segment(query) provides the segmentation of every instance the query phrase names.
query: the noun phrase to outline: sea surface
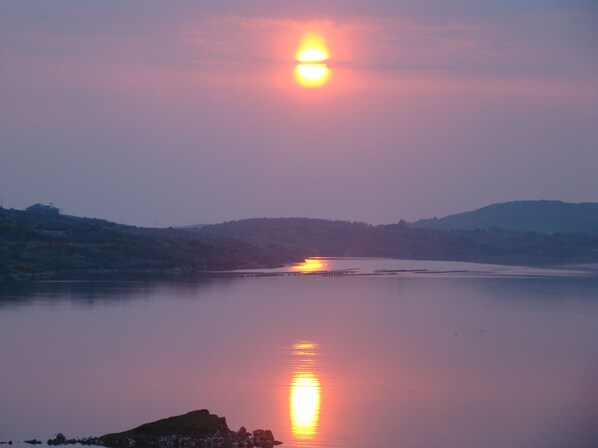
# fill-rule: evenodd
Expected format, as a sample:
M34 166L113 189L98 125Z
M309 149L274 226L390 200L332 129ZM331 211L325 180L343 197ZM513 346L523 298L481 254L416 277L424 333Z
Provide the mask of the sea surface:
M72 438L125 430L156 419L204 408L226 417L230 428L269 429L288 447L590 448L598 445L598 275L587 267L545 270L461 263L364 259L312 259L301 265L261 273L289 275L256 275L241 270L236 277L197 278L97 277L92 279L42 280L0 284L0 441L21 441L35 437L44 441L60 432Z

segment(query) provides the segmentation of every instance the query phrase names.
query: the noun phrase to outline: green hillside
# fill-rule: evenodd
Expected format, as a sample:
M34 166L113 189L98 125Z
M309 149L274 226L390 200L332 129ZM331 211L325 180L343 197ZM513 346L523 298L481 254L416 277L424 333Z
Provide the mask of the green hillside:
M278 266L289 260L273 252L268 254L264 251L244 242L222 235L211 235L178 229L153 229L122 225L99 219L81 218L40 211L25 211L0 209L0 278L37 274L45 272L62 273L66 272L119 271L135 272L171 270L199 272L209 270L219 270Z
M390 258L464 261L519 265L528 265L592 262L598 261L598 235L561 234L545 235L532 232L518 232L494 228L483 230L439 230L413 227L403 222L398 224L373 226L361 223L338 222L293 218L279 219L246 220L204 227L198 231L204 234L234 238L269 252L274 251L289 257L316 256L386 257Z
M24 211L0 209L0 279L16 278L42 274L47 275L108 272L144 273L155 272L184 272L197 273L220 270L269 268L298 261L310 256L338 256L467 261L503 264L538 265L598 262L598 234L521 232L503 229L496 225L469 230L449 230L422 228L402 222L398 224L373 226L365 223L302 218L252 219L185 229L156 229L121 225L104 220L65 216L47 209Z
M567 203L559 201L518 201L494 204L472 211L450 215L443 218L426 219L415 222L412 226L424 228L449 230L454 229L465 230L497 228L522 232L532 231L545 234L558 233L583 234L598 234L598 203Z

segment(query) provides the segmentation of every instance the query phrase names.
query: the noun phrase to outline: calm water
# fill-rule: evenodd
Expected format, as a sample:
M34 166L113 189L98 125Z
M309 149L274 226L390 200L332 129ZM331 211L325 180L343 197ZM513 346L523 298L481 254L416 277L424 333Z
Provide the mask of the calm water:
M153 420L202 408L226 416L230 427L268 428L289 447L441 447L445 448L492 447L598 447L598 278L589 276L548 276L536 271L502 270L500 276L489 266L379 260L326 260L324 269L362 268L361 273L386 269L428 269L427 273L405 272L388 275L331 277L303 276L156 281L124 280L20 283L0 286L0 440L46 439L60 430L69 437L95 435L122 430Z

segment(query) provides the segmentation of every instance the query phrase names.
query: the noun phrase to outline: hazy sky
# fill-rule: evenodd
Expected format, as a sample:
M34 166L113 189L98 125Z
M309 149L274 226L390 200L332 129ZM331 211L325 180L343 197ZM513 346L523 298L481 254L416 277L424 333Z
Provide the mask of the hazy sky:
M24 1L3 0L0 4L0 189L5 207L23 208L36 202L53 202L67 214L105 218L129 224L159 226L217 222L248 217L304 216L386 223L444 215L501 201L540 198L598 202L598 1L487 0L415 1L382 0L294 1ZM332 75L327 85L314 90L298 86L293 75L295 53L304 34L316 32L326 38Z

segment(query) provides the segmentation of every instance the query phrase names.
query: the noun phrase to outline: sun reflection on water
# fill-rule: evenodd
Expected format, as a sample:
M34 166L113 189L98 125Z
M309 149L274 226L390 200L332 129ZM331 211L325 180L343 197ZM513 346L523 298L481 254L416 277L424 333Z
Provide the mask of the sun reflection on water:
M319 348L317 343L306 341L299 341L293 345L293 352L296 368L291 383L289 397L289 401L291 428L293 435L300 440L310 440L314 438L318 431L321 401L321 393L320 380L315 371L315 359Z
M314 272L327 271L329 263L328 260L319 258L307 258L303 263L299 263L291 267L292 271L301 272L305 272L307 273Z

